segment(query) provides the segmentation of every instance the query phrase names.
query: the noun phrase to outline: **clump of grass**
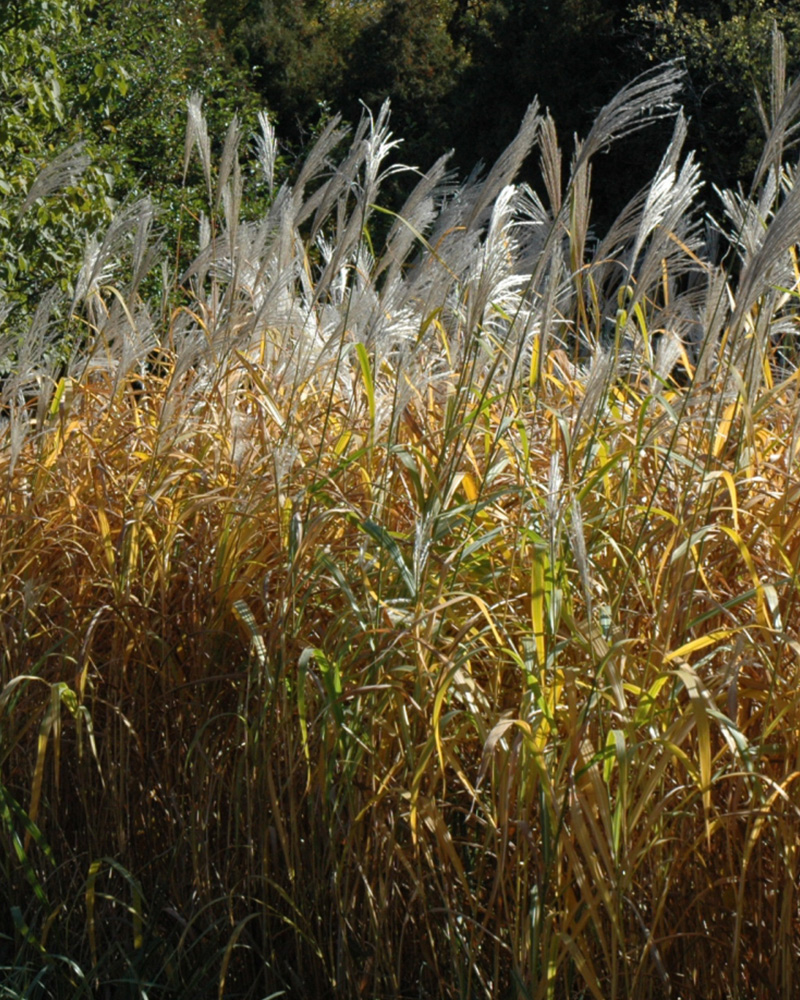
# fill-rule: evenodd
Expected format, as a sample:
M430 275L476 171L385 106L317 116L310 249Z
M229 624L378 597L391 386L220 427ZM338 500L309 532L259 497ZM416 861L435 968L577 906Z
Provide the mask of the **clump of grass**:
M797 190L780 154L799 91L785 87L753 193L722 196L731 255L719 264L699 211L700 167L681 151L687 129L676 104L681 73L669 66L636 81L604 109L565 173L554 123L533 104L515 141L487 175L456 183L443 159L419 181L379 249L369 237L393 142L386 109L363 120L342 157L340 122L330 122L294 183L279 187L266 218L245 221L235 122L215 167L199 102L191 103L186 158L199 152L210 197L198 257L186 273L173 311L142 301L142 279L152 264L149 205L134 206L90 246L72 307L71 355L60 375L29 348L50 338L45 314L6 387L0 549L2 932L0 959L18 996L666 997L793 996L798 955L798 659L797 378L793 348ZM601 239L591 235L591 158L657 114L675 116L674 136L654 179ZM546 198L513 180L530 150L540 153ZM273 136L266 118L258 146L270 179Z

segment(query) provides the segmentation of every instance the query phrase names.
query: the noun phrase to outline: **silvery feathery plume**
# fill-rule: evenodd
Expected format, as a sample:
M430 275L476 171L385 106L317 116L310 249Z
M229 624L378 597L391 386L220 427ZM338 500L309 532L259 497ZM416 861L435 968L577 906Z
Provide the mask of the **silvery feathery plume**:
M549 201L551 213L554 218L559 214L562 202L562 154L558 141L557 131L554 120L549 112L541 119L539 135L540 157L540 169Z
M317 281L316 299L326 293L329 283L340 267L351 255L362 233L378 194L380 184L391 175L410 169L398 163L381 170L383 162L389 153L400 143L393 138L388 126L390 114L390 102L386 100L375 118L366 108L362 124L367 123L363 138L358 139L362 131L360 127L353 145L361 154L363 174L360 184L356 175L351 183L351 190L356 200L355 207L347 211L347 202L341 198L338 204L337 230L333 255Z
M238 118L235 114L228 127L219 166L217 182L217 189L215 203L215 210L219 209L225 189L238 156L238 149L241 138L241 131Z
M193 147L197 146L206 183L209 203L212 199L211 154L211 150L206 120L202 111L202 96L194 91L187 100L187 126L185 136L185 141L183 171L184 184Z
M545 247L550 229L553 224L553 217L543 203L538 193L527 184L523 183L517 187L517 196L515 202L515 215L513 223L513 233L519 248L514 268L520 272L530 274L538 261Z
M420 324L419 314L413 303L408 300L405 294L406 289L398 282L393 292L383 289L379 295L371 277L366 271L359 281L362 286L360 307L363 317L361 324L361 336L374 352L380 366L387 362L394 365L400 355L414 344L419 334ZM365 311L368 304L369 312Z
M78 366L86 369L107 371L114 375L114 389L119 384L119 380L134 369L158 343L149 312L141 303L135 307L114 296L109 304L103 303L103 311L98 313L94 322L98 334L89 354L85 356L79 351L71 360L69 373L73 374Z
M677 364L685 357L693 365L694 346L704 334L699 318L707 300L707 285L714 272L708 267L698 279L683 292L679 292L677 284L670 282L668 300L652 313L649 326L655 333L654 339L655 345L654 372L657 379L664 380L669 378Z
M378 306L378 294L372 279L372 273L374 269L374 257L366 243L359 243L348 269L350 275L347 324L352 327L354 336L366 343L370 341L369 332L371 320ZM373 342L371 346L375 349L379 346Z
M675 277L688 270L698 268L696 251L701 249L697 235L699 223L692 220L690 210L702 185L699 165L695 162L693 154L688 155L679 173L669 170L664 177L663 203L658 208L659 221L654 224L643 258L639 264L636 276L636 287L631 308L647 294L661 281L664 271Z
M28 372L41 372L46 362L48 350L58 338L58 332L54 331L50 323L51 316L56 306L64 297L57 287L52 287L42 296L37 306L31 325L20 346L18 371L24 378Z
M19 406L12 402L9 408L9 417L0 420L0 432L4 432L0 438L0 443L4 443L3 438L7 432L7 445L9 458L8 469L8 477L13 476L14 470L24 444L30 433L30 421L24 406Z
M292 300L298 296L305 301L310 301L313 294L311 278L305 267L305 250L299 233L290 231L287 235L293 237L284 241L282 232L279 237L268 242L258 261L254 261L250 279L240 276L240 281L248 280L253 306L256 311L259 324L277 324L277 317L285 310L282 304L286 298Z
M752 247L753 240L748 241L750 253L741 274L732 325L735 332L770 279L770 273L780 258L796 240L796 234L800 217L800 193L792 175L780 167L780 161L787 138L794 137L800 127L796 121L800 110L800 81L796 82L787 92L785 88L785 50L781 37L773 35L772 119L774 123L757 171L754 186L763 185L758 203L758 221L763 226L766 220L765 200L769 195L769 207L780 190L786 192L784 203L775 212L757 249ZM750 201L728 197L726 208L738 208L746 217L736 229L743 231L752 211Z
M24 391L35 387L39 411L43 410L49 402L52 391L54 373L56 362L52 348L58 339L58 330L51 323L51 316L56 306L64 296L56 286L44 293L39 302L29 328L21 340L11 336L0 339L0 363L8 365L13 372L1 382L0 401L6 405L15 401L24 406Z
M221 190L221 198L223 206L227 241L231 260L231 268L234 273L237 269L237 250L241 249L241 244L239 240L241 207L243 194L243 181L238 156L234 149L230 179Z
M558 550L560 537L563 524L563 475L559 451L555 450L551 453L545 501L545 518L548 531L548 540L553 553Z
M652 294L654 286L662 281L665 270L671 275L676 276L695 266L692 255L698 249L697 224L692 221L690 211L701 185L699 168L690 152L679 170L679 159L687 131L687 120L679 112L670 144L648 189L629 202L597 249L589 269L595 287L605 289L604 312L625 285L632 288L632 296L626 303L626 309L631 315L636 304ZM636 366L643 358L650 364L649 348L636 324L628 324L625 335L631 365Z
M407 300L415 299L425 315L445 303L441 318L449 336L453 337L451 361L457 368L461 363L462 335L469 310L475 315L482 312L476 303L467 301L464 283L480 281L479 274L485 264L481 228L488 220L495 200L487 195L486 182L479 181L477 168L466 182L455 188L449 179L444 179L437 192L437 198L443 200L438 216L431 213L429 226L434 225L428 241L432 251L421 255L405 276ZM519 164L517 157L525 141L513 144L502 158L501 168L491 172L491 186L498 195L503 186L500 181L517 171Z
M536 142L543 119L539 111L538 100L534 100L528 107L516 136L498 158L480 188L479 193L471 212L466 221L467 230L484 225L492 206L502 190L514 180L522 164Z
M151 234L155 216L155 206L147 199L140 203L140 209L135 221L135 228L131 258L131 278L127 292L127 297L132 300L136 297L141 282L155 265L160 249L159 242L151 242Z
M797 241L797 235L800 230L800 184L793 183L785 200L772 218L760 247L745 264L740 279L736 299L736 306L731 323L733 330L739 326L771 279L776 265L780 260Z
M0 297L0 370L7 370L11 369L18 349L19 343L18 338L13 333L4 331L3 328L6 320L12 312L14 308L14 304Z
M587 619L592 622L592 594L590 568L587 551L584 526L581 507L577 497L572 496L571 505L571 516L569 526L569 537L576 565L578 569L585 598Z
M773 207L779 192L778 173L770 170L766 176L757 198L748 197L741 191L714 189L723 207L724 214L730 224L726 227L709 214L709 219L716 230L727 238L739 252L744 263L757 252L765 237L767 222L773 212Z
M683 354L683 343L675 331L668 329L662 334L657 347L654 362L654 370L657 380L664 382L669 378Z
M573 173L584 163L593 158L595 154L608 145L647 126L655 120L673 115L678 109L676 99L684 83L686 73L677 63L668 63L643 73L626 86L607 104L602 108L579 152Z
M591 162L582 155L584 144L577 140L575 149L573 170L570 180L570 198L564 201L560 222L566 225L566 218L569 217L570 253L572 266L579 268L587 256L586 245L589 234L592 209L591 190ZM554 232L558 228L554 226Z
M199 216L198 233L198 244L201 251L207 248L211 241L211 224L209 219L204 212L201 211Z
M618 288L623 284L627 284L649 235L655 227L661 224L672 201L678 159L686 134L686 121L683 115L679 114L670 144L651 184L628 201L596 248L591 265L591 274L596 287L606 289L607 302L616 298Z
M471 272L465 282L470 307L467 320L469 328L484 324L490 303L499 307L510 305L508 294L520 288L526 277L514 274L513 262L515 258L516 242L511 235L517 198L517 190L510 184L500 191L495 199L485 238L478 249Z
M59 154L54 160L43 168L32 184L19 210L18 217L22 216L34 203L38 198L45 198L59 190L76 183L88 167L91 161L89 157L83 153L84 143L78 143Z
M172 321L170 333L175 346L176 354L171 385L180 385L183 376L200 364L206 352L207 339L203 330L199 328L194 317L186 311L180 311Z
M381 182L394 174L409 171L411 168L403 164L394 164L382 169L383 163L390 152L401 144L402 140L393 138L393 134L389 129L389 122L391 113L390 102L387 98L382 105L376 118L367 110L370 127L365 139L364 176L362 195L363 199L362 211L367 211L375 200Z
M280 497L291 480L291 476L300 455L299 449L289 442L278 444L272 451L272 458L276 489Z
M12 454L11 463L13 467L22 445L31 429L41 431L53 394L60 360L57 347L61 334L60 324L52 321L52 313L62 303L63 295L59 288L53 287L41 297L31 324L21 341L13 337L13 344L0 342L0 363L10 364L14 371L0 383L0 401L9 411L9 429ZM35 399L35 416L32 421L32 403Z
M595 425L603 408L604 402L616 371L616 360L614 352L604 350L602 346L597 346L592 355L590 366L585 378L584 389L584 396L575 419L574 431L576 434L582 423L590 426Z
M529 275L518 273L516 266L518 247L515 235L515 212L520 196L518 190L511 184L498 193L484 240L472 274L464 283L469 305L467 316L467 329L481 328L490 338L494 363L505 370L507 387L515 377L530 329L530 310L526 307L522 292L529 279Z
M550 269L546 273L546 279L541 297L533 298L528 323L529 328L524 351L520 360L524 370L530 371L538 384L549 351L552 338L557 335L560 326L562 335L568 328L567 324L560 322L560 318L573 313L573 285L568 276L568 271L559 255L552 253ZM537 369L531 372L532 355L536 338L539 340ZM563 348L563 335L557 340Z
M108 281L121 250L132 231L138 231L139 235L134 241L134 251L140 265L148 232L155 211L149 197L140 200L118 211L107 228L101 241L95 233L88 240L84 255L84 262L78 276L72 306L72 311L78 302L91 296L100 286Z
M449 383L449 372L437 357L433 355L426 345L419 343L415 345L403 344L398 351L394 371L391 398L387 395L383 401L385 407L390 407L387 437L389 441L395 440L400 422L413 400L422 402L430 387L436 389L441 382L446 387ZM408 318L410 323L416 318L411 313Z
M15 304L9 301L4 298L0 297L0 328L1 330L7 318L13 310ZM3 357L2 348L0 346L0 358ZM0 341L1 345L5 341Z
M514 270L526 276L525 301L531 303L531 314L527 325L525 350L521 358L522 363L529 361L535 336L540 339L539 367L544 363L553 331L559 317L572 314L573 283L563 278L570 272L569 234L561 219L555 220L543 204L538 194L525 184L519 188L516 214L513 231L520 245ZM555 176L560 169L554 163L560 160L560 151L551 147L548 155L551 160L551 185L561 185ZM557 195L554 187L551 198ZM542 135L548 135L546 126Z
M390 288L399 275L402 267L415 244L423 238L436 216L436 201L445 195L449 188L451 180L446 168L452 152L447 152L425 173L410 194L396 218L387 237L384 252L374 274L375 279L388 268L385 288Z
M373 287L373 307L363 326L365 342L374 345L378 357L382 360L416 341L420 327L420 317L414 303L408 300L405 294L406 290L398 281L393 290L382 289L379 297L374 297L374 283Z
M104 371L112 375L112 393L116 392L125 377L141 367L152 350L158 347L158 340L149 311L142 302L125 304L115 297L97 326L97 336L88 353L79 348L70 359L69 374L80 378L88 371Z
M477 232L466 232L466 222L480 196L482 185L481 174L485 165L479 161L465 180L455 186L443 200L430 237L431 244L439 255L446 257L449 264L451 247L465 241L473 246ZM459 272L459 267L452 267L455 273Z
M328 163L328 157L349 131L345 128L340 127L341 115L336 115L329 121L305 158L296 181L292 189L292 214L291 221L293 226L299 225L313 210L304 205L305 186L324 169ZM367 125L362 122L357 131L355 145L365 129Z
M103 268L104 263L100 255L102 243L97 234L93 233L88 236L84 250L83 264L76 281L75 292L70 312L74 312L77 302L87 297L95 286L104 282L110 271L104 273Z
M768 116L757 93L757 106L767 138L754 178L752 190L757 190L767 173L771 171L777 174L780 170L787 144L794 144L800 129L800 123L797 119L800 115L800 77L795 81L787 92L786 83L786 47L785 38L773 22L772 49L772 63L770 85L770 112Z
M257 158L270 193L270 197L274 194L275 172L278 146L275 130L267 111L260 110L257 117L262 132L254 136L254 144Z
M335 252L335 240L329 239L321 231L316 237L314 242L318 251L323 272L329 268ZM344 300L344 294L346 287L346 271L339 269L335 279L332 277L328 298L329 303L341 304Z
M704 300L699 311L698 321L693 327L687 346L691 359L695 366L695 381L699 384L704 383L717 363L719 354L721 332L729 317L732 306L732 298L726 274L720 266L708 274Z
M363 157L361 141L366 130L366 122L362 120L359 124L348 154L341 163L334 165L329 156L349 132L347 127L339 128L340 116L336 116L328 125L308 155L292 193L292 199L294 207L293 224L296 228L313 215L310 236L312 241L329 218L330 213L341 197L346 195ZM310 180L328 171L327 180L304 202L304 187Z
M563 198L560 189L560 158L554 126L545 120L540 131L540 143L542 147L542 166L551 203L559 206L555 222L550 228L544 248L533 274L533 287L537 288L551 264L551 256L565 231L569 231L573 264L582 264L586 257L591 210L590 187L590 162L595 155L610 144L662 118L674 115L678 109L676 100L685 75L677 64L667 64L642 74L624 88L600 111L586 139L576 143L568 189L571 197ZM645 198L641 196L629 204L615 225L609 241L620 247L626 246L638 231ZM595 266L611 255L606 252L594 254ZM604 250L610 249L607 241Z
M616 295L616 290L625 278L624 265L621 260L626 249L636 237L640 227L642 213L649 189L640 191L626 203L595 250L591 266L591 273L597 287L609 287L608 299L613 299Z
M612 143L647 126L657 119L674 115L678 108L676 98L681 88L685 74L678 65L671 63L646 71L625 87L606 105L602 108L585 140L576 144L569 184L571 198L563 199L559 220L562 226L569 226L574 261L584 261L591 211L590 188L590 162L597 153ZM629 216L626 226L629 231L635 224L636 216ZM539 270L548 266L547 254L543 254ZM558 226L553 226L549 240L554 240L558 233Z
M683 113L679 111L672 138L653 179L649 187L641 215L637 234L629 255L628 267L630 275L638 260L645 243L657 227L661 225L675 201L676 175L679 157L688 132L688 123Z

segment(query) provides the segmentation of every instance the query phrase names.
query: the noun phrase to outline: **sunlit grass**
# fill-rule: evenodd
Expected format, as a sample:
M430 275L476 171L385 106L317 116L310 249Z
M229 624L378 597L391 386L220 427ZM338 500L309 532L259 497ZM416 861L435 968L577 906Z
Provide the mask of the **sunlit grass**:
M201 221L203 251L160 321L139 297L150 219L132 210L88 255L74 307L73 355L61 372L30 350L5 391L0 577L2 907L0 953L9 996L579 997L793 997L800 947L797 894L800 689L798 673L798 385L792 343L798 273L791 233L799 215L792 171L766 172L746 211L725 222L740 260L718 265L699 228L699 168L681 154L683 118L656 178L590 253L590 158L655 108L673 115L680 74L670 67L634 84L602 112L563 182L553 123L533 106L516 141L486 178L457 188L441 163L422 179L380 251L368 236L391 142L385 115L366 121L335 167L338 122L323 135L296 183L279 190L268 219L243 223L235 128L215 169L198 104L192 107L186 155L198 147L209 184L209 223ZM549 205L511 181L530 147L541 152Z

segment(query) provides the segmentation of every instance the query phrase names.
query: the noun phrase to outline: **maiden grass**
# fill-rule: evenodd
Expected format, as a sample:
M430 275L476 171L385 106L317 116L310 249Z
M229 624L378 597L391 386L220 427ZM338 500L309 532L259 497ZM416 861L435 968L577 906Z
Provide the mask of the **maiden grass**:
M160 309L140 293L153 263L150 205L129 207L88 251L65 339L72 354L57 373L44 314L5 385L0 533L1 961L7 996L618 998L795 996L800 945L797 885L799 726L797 399L793 306L800 274L793 241L799 216L793 168L780 165L787 118L774 108L769 160L749 198L725 194L716 237L702 229L699 167L682 150L686 124L675 105L681 74L669 66L636 81L602 112L563 180L554 124L533 104L517 139L489 173L457 185L442 160L418 184L380 249L369 238L392 141L387 111L364 119L344 154L337 120L323 133L294 184L280 186L266 218L245 221L235 124L215 170L199 100L191 103L186 156L199 152L209 191L199 255ZM675 135L650 188L636 195L603 239L591 235L591 157L656 115L675 115ZM531 148L541 155L547 200L513 178ZM265 117L260 155L271 182L274 138ZM713 248L724 236L730 251L721 265Z

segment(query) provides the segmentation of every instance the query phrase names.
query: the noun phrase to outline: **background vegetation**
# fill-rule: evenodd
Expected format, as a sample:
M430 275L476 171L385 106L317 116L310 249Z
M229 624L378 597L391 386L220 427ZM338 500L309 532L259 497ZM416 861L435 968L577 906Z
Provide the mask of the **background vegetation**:
M563 136L586 132L598 109L633 76L659 60L681 58L688 70L682 99L690 117L690 143L701 152L707 178L722 188L748 181L758 157L761 126L755 91L766 93L772 20L787 36L790 73L800 31L800 9L794 2L682 2L638 4L624 0L575 0L551 5L532 0L371 0L354 4L333 0L159 0L121 5L98 0L9 0L0 14L0 92L6 110L0 123L0 240L15 232L0 258L0 285L24 326L25 303L57 278L66 294L87 237L118 204L147 192L160 206L160 221L174 244L182 223L201 210L202 178L195 173L184 186L178 157L187 93L196 88L206 94L213 135L222 135L235 110L247 131L256 127L256 113L264 104L280 127L282 160L289 169L334 111L352 123L359 120L363 101L374 108L390 97L395 130L404 138L403 161L425 168L447 149L454 149L452 164L465 176L481 161L491 164L512 138L533 94L551 110ZM644 185L657 165L656 143L644 141L599 159L595 167L594 195L599 223L607 225L623 205L621 193ZM32 180L59 153L66 157L26 204ZM268 192L251 185L252 212L259 211ZM521 179L538 184L535 165L523 165ZM390 202L397 208L404 193L395 181ZM243 169L255 169L247 156Z
M42 3L4 7L3 118L0 447L0 990L5 997L263 997L794 998L800 957L798 762L800 758L797 294L800 195L792 143L800 108L784 35L771 30L761 64L767 6L617 7L501 3L281 3L205 9L193 4ZM477 79L509 80L513 39L533 26L546 28L598 87L591 121L573 104L562 126L536 102L521 109L514 132L481 173L456 177L436 140L478 101ZM753 167L744 189L711 192L680 106L704 72L750 55L761 98L753 118L706 120L699 139L723 149L724 128L748 130L737 171ZM603 97L617 50L652 38L641 59L684 45L689 70L668 64ZM387 107L365 113L346 92L352 76L371 98L391 92L426 170L404 168ZM253 113L279 41L287 86L271 98L290 139L280 147L270 115ZM619 163L616 188L652 167L615 210L605 165ZM328 46L331 74L307 86ZM340 97L349 125L328 107L327 86Z
M750 178L759 154L759 127L753 89L766 87L770 62L770 32L773 19L787 37L791 71L797 68L800 9L796 3L765 0L691 0L639 3L623 0L565 0L556 4L531 0L379 0L354 4L325 0L239 0L234 4L207 0L206 12L243 64L252 68L254 85L277 116L284 136L300 142L326 110L342 111L351 121L359 120L359 100L375 105L391 97L397 131L404 137L407 160L422 165L432 162L446 148L455 148L458 167L468 173L479 157L490 164L511 139L533 94L549 107L564 136L586 132L598 110L632 77L657 61L682 58L688 70L684 103L691 119L690 137L714 183L727 187ZM597 186L595 197L617 209L615 197L621 167L628 183L644 184L655 166L646 143L635 150L642 163L630 164L631 151L617 157Z
M790 74L795 71L800 31L800 8L795 2L690 0L642 4L626 0L572 0L552 5L533 0L367 0L354 4L339 0L138 0L122 5L101 0L8 0L0 14L0 92L5 110L0 127L0 240L15 232L0 257L0 285L24 326L25 303L57 278L67 293L87 237L117 205L146 193L159 205L159 219L174 244L183 223L202 209L203 179L195 172L184 185L179 156L186 97L195 88L206 96L213 135L222 135L235 111L246 133L256 128L256 111L266 106L281 135L280 159L288 171L334 112L352 124L359 120L363 102L375 109L388 97L392 102L394 129L404 140L402 160L424 169L448 149L455 150L451 163L465 177L479 161L492 163L513 137L530 99L536 94L551 111L563 136L586 133L597 111L633 76L659 61L680 58L688 70L682 99L690 120L689 141L701 154L707 179L724 188L749 181L760 153L761 111L754 95L768 89L772 21L787 36ZM645 140L600 158L595 165L594 197L599 224L608 225L624 204L624 192L643 186L657 167L657 143ZM64 158L27 201L34 177L60 153ZM251 212L260 212L269 193L250 184ZM524 164L520 179L539 184L537 168ZM395 179L389 203L399 208L404 187ZM253 157L244 156L243 169L258 177Z

